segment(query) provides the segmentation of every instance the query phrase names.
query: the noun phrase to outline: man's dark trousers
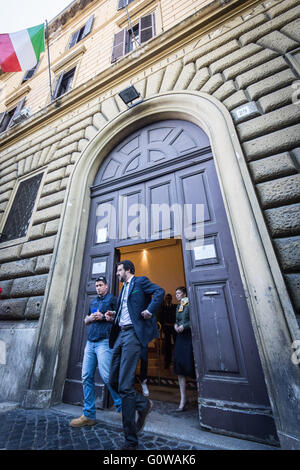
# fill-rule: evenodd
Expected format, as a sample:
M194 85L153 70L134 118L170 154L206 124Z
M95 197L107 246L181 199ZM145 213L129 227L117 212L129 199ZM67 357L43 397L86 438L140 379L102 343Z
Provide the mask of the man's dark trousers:
M135 382L135 374L138 362L140 357L142 346L137 337L133 327L125 331L120 332L115 344L111 363L110 382L115 390L118 390L122 400L122 412L123 428L126 441L132 446L137 446L138 442L135 421L135 411L142 411L147 408L149 400L135 390L134 384Z

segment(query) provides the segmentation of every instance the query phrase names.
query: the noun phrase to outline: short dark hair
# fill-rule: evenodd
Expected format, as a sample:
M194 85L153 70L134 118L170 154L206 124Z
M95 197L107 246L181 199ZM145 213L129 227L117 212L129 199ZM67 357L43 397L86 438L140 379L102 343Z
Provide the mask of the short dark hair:
M176 290L176 291L179 290L186 296L187 296L187 289L183 286L179 286L181 287L177 287Z
M125 271L130 271L131 274L134 274L135 272L135 267L132 261L128 260L124 260L117 263L117 267L121 265L123 265Z
M107 285L107 281L105 276L101 276L99 277L94 281L96 282L101 281L105 284Z

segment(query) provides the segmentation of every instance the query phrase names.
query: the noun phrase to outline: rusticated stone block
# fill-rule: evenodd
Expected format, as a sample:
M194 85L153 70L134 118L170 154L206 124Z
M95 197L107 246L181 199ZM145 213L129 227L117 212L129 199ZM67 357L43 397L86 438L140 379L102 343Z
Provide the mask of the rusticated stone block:
M187 89L188 86L195 74L195 67L194 63L190 63L183 68L173 89L176 90L183 90Z
M259 81L269 76L288 68L286 61L282 57L278 57L272 60L271 60L237 76L236 81L239 87L244 89L250 85Z
M299 272L294 274L286 274L284 275L287 285L289 291L297 313L300 313L300 276Z
M266 48L271 48L280 53L283 54L297 47L298 43L278 31L273 31L265 36L258 40L258 44Z
M119 113L119 110L115 100L114 97L111 97L103 102L101 106L101 111L104 116L109 120L111 120L116 117Z
M25 318L25 312L26 306L28 299L26 298L22 298L18 299L9 299L1 300L0 305L0 319L3 320L21 320Z
M7 247L0 249L0 263L2 263L8 261L12 261L20 258L20 254L22 249L22 244L18 245L16 245L9 247Z
M91 125L92 126L88 126L85 131L84 136L86 139L91 140L97 135L98 131L98 130L95 126Z
M292 104L287 106L258 117L244 123L238 125L237 128L239 135L241 141L245 141L266 134L295 123L300 122L300 106Z
M45 236L53 235L57 233L59 224L59 219L55 219L46 223L45 232Z
M91 125L93 121L93 117L91 115L90 117L80 120L75 124L70 126L70 134L72 134L82 130L83 129L84 129L90 125Z
M50 195L45 196L40 198L37 209L38 211L49 207L54 206L63 202L64 201L65 191L63 190Z
M201 92L207 93L210 94L214 93L223 83L222 75L219 73L209 79L205 85L201 88Z
M295 203L300 202L300 173L295 175L289 176L272 181L258 184L257 188L263 208L270 208L291 203Z
M299 43L300 43L300 18L299 18L288 24L281 29L282 32Z
M215 51L219 51L225 44L225 48L220 53L222 54L218 57L214 56L216 57L212 60L216 60L224 55L225 50L227 54L235 49L238 49L239 47L238 43L233 40L240 37L240 35L246 32L251 31L260 25L266 22L266 17L264 14L260 14L244 22L240 25L233 28L231 30L212 40L210 40L206 43L187 54L184 59L185 64L196 60L202 56L207 55L211 52ZM232 45L228 47L230 40ZM234 48L230 51L230 47Z
M278 56L278 54L274 51L267 49L268 50L263 50L241 61L234 65L229 67L224 70L224 76L227 80L234 78L239 75L252 69L257 66L269 61Z
M93 120L92 123L98 130L105 126L105 125L107 122L103 115L99 112L93 116Z
M173 89L174 86L183 68L183 65L181 60L168 65L166 69L160 89L160 92L165 92Z
M238 107L248 102L248 100L244 91L243 90L239 90L229 97L230 98L225 99L223 103L229 111L233 110L233 109Z
M218 88L217 91L213 93L213 96L218 99L218 100L223 101L231 95L235 93L236 91L236 89L232 80L229 80Z
M44 234L45 224L46 223L42 223L42 224L31 226L29 233L28 239L31 240L35 240L39 238L42 238Z
M205 85L205 83L209 80L210 76L208 70L208 68L204 68L198 71L197 71L194 77L190 83L188 87L189 90L200 90L201 87Z
M55 206L40 210L35 212L33 220L33 225L35 225L39 224L43 222L47 222L53 219L59 218L61 213L62 208L62 204L57 204Z
M28 300L25 311L25 318L28 320L35 320L39 318L43 302L44 296L39 296L35 297L30 297Z
M42 275L38 275L27 277L15 279L11 290L11 297L22 297L26 296L28 297L32 296L43 295L45 290L48 277L48 274L44 274Z
M38 257L36 267L35 272L39 274L46 273L48 273L50 268L52 256L52 254L47 254L49 255L42 255Z
M269 228L273 237L285 237L293 235L300 235L300 203L266 210L265 215Z
M291 126L285 129L280 130L252 140L244 143L243 146L245 152L248 160L256 159L275 154L298 147L300 144L300 124L296 124L298 125Z
M24 259L7 263L3 263L0 267L0 279L9 279L22 276L27 276L31 274L34 274L37 260L36 258L31 258L29 259Z
M10 296L11 289L13 281L12 279L10 280L0 281L0 287L2 288L2 292L0 296L0 304L2 300L2 299L9 298Z
M266 113L275 110L275 109L292 103L292 98L293 88L290 86L284 88L269 94L259 99L259 103L264 113Z
M84 129L81 129L76 132L75 132L61 140L61 141L58 146L58 149L68 146L79 140L84 137Z
M215 62L224 57L235 51L240 49L240 47L237 40L235 39L222 46L217 48L199 58L196 62L196 66L198 70L199 69L205 67L214 62Z
M276 17L281 14L297 5L298 1L299 0L284 0L286 1L281 1L276 5L269 9L268 10L268 15L272 18Z
M48 196L46 195L52 194L59 191L60 189L60 180L44 185L42 191L41 197Z
M146 97L148 97L158 93L162 82L165 71L163 70L158 70L151 75L147 78L146 93ZM104 112L104 116L106 120L108 117L107 118Z
M22 257L29 257L33 255L40 255L50 253L53 251L56 236L51 236L53 237L47 237L40 239L24 243L23 248L21 254Z
M64 155L64 156L54 160L49 163L47 171L49 175L50 173L63 168L67 166L70 162L71 158L71 154L67 154L69 155Z
M241 48L229 54L212 63L209 68L212 74L215 74L224 70L242 61L247 58L249 58L261 50L262 48L256 44L250 44L245 47Z
M55 181L63 179L65 175L65 167L64 167L47 174L45 180L45 184L48 184Z
M300 9L298 5L297 7L291 9L285 13L277 17L270 21L265 22L264 24L259 26L253 30L246 33L240 36L240 41L243 46L249 43L257 41L261 37L267 34L272 31L273 31L282 27L289 22L299 17L300 13Z
M284 271L288 271L292 272L300 270L300 236L292 237L274 240L274 242L279 259L281 265Z
M263 80L260 80L256 83L251 85L247 88L247 92L248 92L251 99L255 100L274 91L278 90L286 86L291 84L296 78L294 74L290 68L281 72L275 74Z
M266 181L290 175L297 173L297 169L291 157L288 153L283 153L252 162L250 162L249 167L251 173L256 183L260 183Z

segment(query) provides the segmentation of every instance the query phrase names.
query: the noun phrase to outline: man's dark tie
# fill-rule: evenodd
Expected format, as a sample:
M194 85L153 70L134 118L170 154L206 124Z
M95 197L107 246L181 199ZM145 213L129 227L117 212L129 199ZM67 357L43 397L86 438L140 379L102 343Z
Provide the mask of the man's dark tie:
M115 323L117 323L118 322L121 315L122 308L123 306L123 302L127 286L129 283L129 281L128 281L123 284L123 290L121 299L117 313L115 319Z

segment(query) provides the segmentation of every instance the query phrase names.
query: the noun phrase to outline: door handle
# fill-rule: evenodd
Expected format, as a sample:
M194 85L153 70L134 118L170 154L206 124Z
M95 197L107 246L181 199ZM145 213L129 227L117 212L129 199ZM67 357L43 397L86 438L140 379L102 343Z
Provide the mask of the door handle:
M207 296L212 295L217 295L221 294L217 291L208 291L210 292L206 292L203 294Z

